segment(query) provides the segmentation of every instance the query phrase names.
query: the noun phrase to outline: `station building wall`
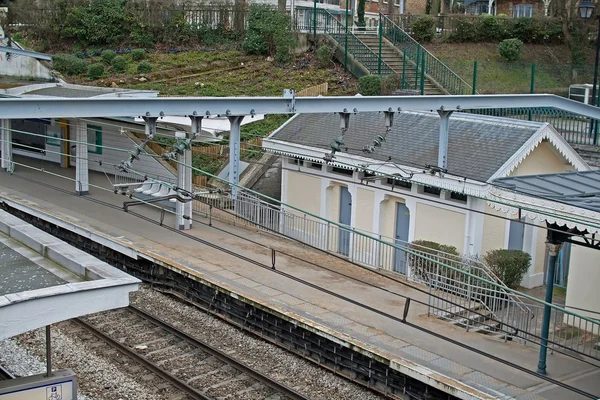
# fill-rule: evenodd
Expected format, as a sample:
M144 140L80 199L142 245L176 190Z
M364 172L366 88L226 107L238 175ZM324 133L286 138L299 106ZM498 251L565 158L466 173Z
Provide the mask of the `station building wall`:
M69 163L72 168L76 162L74 144L70 146L64 141L58 140L65 136L64 129L71 129L70 136L74 141L72 127L75 120L65 120L62 124L58 121L40 120L13 120L10 125L13 130L13 142L18 143L13 145L13 153L58 164L61 162L61 153L70 152ZM88 122L88 168L93 171L104 172L111 175L115 173L115 166L129 157L128 151L134 149L135 144L126 134L122 134L117 126L107 126L105 122ZM135 161L133 165L136 171L166 180L174 180L174 176L169 170L153 157L140 155L140 159ZM114 149L125 149L126 151L120 151ZM24 132L29 132L35 135L30 135Z

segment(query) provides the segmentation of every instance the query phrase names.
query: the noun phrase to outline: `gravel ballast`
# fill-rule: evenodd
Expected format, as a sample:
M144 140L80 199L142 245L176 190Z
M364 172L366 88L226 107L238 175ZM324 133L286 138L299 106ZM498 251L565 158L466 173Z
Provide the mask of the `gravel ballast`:
M196 308L176 298L163 294L143 285L139 291L130 295L132 304L171 324L189 335L194 336L223 351L252 367L315 400L374 400L385 398L332 373L277 346L242 332L237 328ZM128 371L122 358L116 356L108 357L95 350L96 340L83 340L73 333L78 329L73 323L65 322L52 326L53 369L70 368L77 374L80 392L85 400L101 400L128 399L153 400L161 398L154 389L145 386L143 379ZM21 376L44 372L45 329L39 329L5 341L0 341L0 363L15 375ZM105 312L106 317L112 312Z

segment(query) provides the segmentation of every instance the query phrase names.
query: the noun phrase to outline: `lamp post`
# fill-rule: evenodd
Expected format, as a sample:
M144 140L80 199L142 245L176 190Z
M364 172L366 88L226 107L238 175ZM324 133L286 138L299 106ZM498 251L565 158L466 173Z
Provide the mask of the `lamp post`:
M597 29L596 49L595 56L594 75L592 91L592 102L596 99L595 106L600 106L600 100L596 97L598 93L597 91L598 77L598 69L600 46L600 12L596 15L599 25ZM591 0L582 0L578 7L579 12L581 19L587 20L591 18L595 7ZM594 121L590 119L590 135L594 135L594 143L597 144L596 141L597 139L594 134L595 130L597 130L597 126L594 128Z

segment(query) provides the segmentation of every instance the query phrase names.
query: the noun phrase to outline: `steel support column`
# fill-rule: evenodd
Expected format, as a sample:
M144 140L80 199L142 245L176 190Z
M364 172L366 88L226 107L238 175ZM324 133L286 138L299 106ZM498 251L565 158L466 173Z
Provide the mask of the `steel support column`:
M177 168L177 187L186 190L186 175L189 174L191 180L191 171L187 164L186 150L183 154L177 154L178 161ZM183 203L177 200L176 205L176 229L181 230L189 229L189 226L183 216L186 215L187 207L186 207L188 203Z
M231 124L229 140L229 177L228 181L233 184L231 187L232 200L237 201L237 193L238 191L237 186L239 182L239 177L240 173L239 169L240 155L240 127L244 116L228 116L229 120Z
M145 121L145 133L147 137L147 138L152 139L154 136L156 132L156 123L159 117L155 117L145 116L141 118Z
M89 179L88 156L88 150L87 123L79 118L74 121L75 135L76 163L76 193L79 195L85 195L89 194Z
M447 169L448 142L449 119L453 111L446 111L443 109L438 109L437 111L440 117L439 145L438 150L438 167L444 170Z
M555 243L547 242L546 245L549 255L548 265L546 277L546 291L545 302L551 304L552 304L554 278L555 274L556 258L562 246L562 243ZM544 308L541 337L541 341L539 358L537 372L540 374L546 375L546 362L548 346L548 342L549 328L551 316L551 307L545 304Z
M1 169L5 171L12 171L13 167L12 158L12 134L10 130L11 124L10 120L6 119L2 119L0 122L0 142L1 164Z
M51 341L51 328L49 324L45 327L46 349L46 374L47 378L52 376L52 372Z
M185 157L185 163L188 173L185 178L185 184L184 189L190 193L194 193L194 188L192 178L193 177L192 162L193 155L192 150L192 143L190 143L190 149L185 151L184 155ZM190 142L192 142L200 137L203 117L194 115L190 116L191 122L191 133ZM190 218L185 220L185 224L188 230L192 228L193 201L184 204L184 214Z

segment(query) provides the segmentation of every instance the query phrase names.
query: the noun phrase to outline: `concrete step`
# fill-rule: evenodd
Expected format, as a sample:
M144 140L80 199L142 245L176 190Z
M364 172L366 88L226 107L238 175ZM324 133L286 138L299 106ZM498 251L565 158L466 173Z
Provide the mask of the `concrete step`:
M473 304L470 309L464 307L458 306L453 306L446 309L437 314L438 318L442 319L446 319L453 320L466 315L468 310L473 311L477 311L481 308L481 304Z

